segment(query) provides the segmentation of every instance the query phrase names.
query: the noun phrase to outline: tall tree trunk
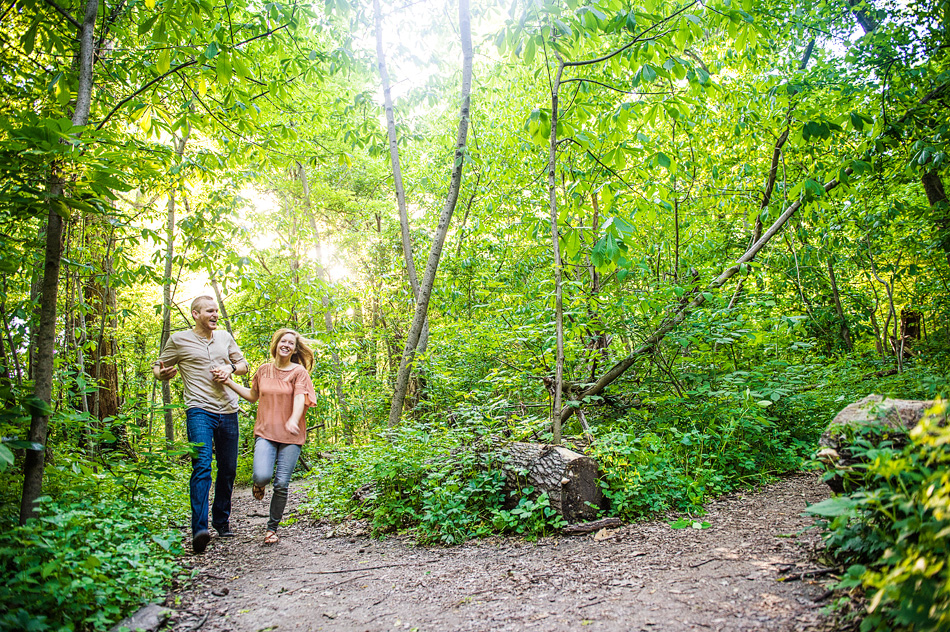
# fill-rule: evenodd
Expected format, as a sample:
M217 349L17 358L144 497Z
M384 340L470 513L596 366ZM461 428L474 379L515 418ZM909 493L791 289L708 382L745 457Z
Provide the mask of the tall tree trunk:
M36 364L34 374L34 396L47 407L35 406L32 412L29 441L43 445L42 449L27 449L19 520L22 525L34 514L34 502L42 493L42 482L45 466L45 454L52 390L53 367L57 318L57 296L62 252L63 218L59 213L62 203L59 198L63 195L65 184L60 165L51 165L48 192L48 211L43 274L40 295L40 314L36 348ZM93 84L94 32L100 0L86 0L79 38L77 101L72 119L73 126L80 127L87 125L90 110Z
M11 353L13 365L15 372L17 385L22 387L22 369L19 362L19 358L10 327L10 322L9 317L6 311L5 302L7 295L7 289L6 276L4 273L0 279L0 289L2 289L2 295L0 295L0 321L2 321L3 335L7 342Z
M171 314L175 284L172 276L175 242L174 230L176 221L175 192L174 188L170 191L166 209L166 245L163 288L163 320L159 351L164 348L171 334ZM161 380L161 386L164 424L166 443L170 449L175 439L171 392L169 380Z
M391 95L391 84L383 48L382 29L382 13L379 0L374 0L375 31L378 67L382 84L391 162L400 221L401 243L411 289L417 305L420 297L420 287L414 261L410 229L398 148L398 138L396 134L394 108ZM429 335L428 322L425 322L418 343L419 354L425 352Z
M330 281L323 255L322 242L314 211L312 207L310 190L307 171L302 163L297 163L299 177L302 188L304 202L313 235L318 278L324 285L324 291L321 297L324 313L324 322L326 332L331 339L331 359L335 374L335 393L343 427L345 440L348 445L353 445L353 432L346 398L343 387L343 368L333 336L334 330L333 314L330 297Z
M163 288L163 323L159 351L163 349L171 333L171 313L175 288L175 282L172 277L173 264L175 251L176 199L177 184L169 190L166 218L166 245ZM164 424L166 443L170 449L175 440L174 423L172 408L171 388L168 380L162 380L161 385ZM180 164L185 147L190 135L190 126L186 126L182 137L176 140L176 158Z
M839 337L847 352L853 351L853 345L849 328L846 317L841 304L840 296L832 260L830 256L827 262L827 269L832 290L834 303L839 322Z
M459 0L459 28L463 55L460 118L452 173L447 196L432 243L413 320L402 356L394 390L389 417L390 428L397 425L400 420L408 386L413 361L427 318L427 310L446 235L459 195L465 158L467 132L469 123L472 74L472 42L468 0Z
M553 386L552 419L553 444L559 444L561 440L561 425L563 382L564 346L562 264L559 247L558 213L556 187L558 100L560 84L564 68L564 62L558 56L558 65L551 91L551 124L548 163L548 201L551 230L553 264L554 270L556 352L555 359L555 373Z
M114 245L114 235L112 229L104 225L100 217L88 216L85 241L88 250L94 253L104 241L106 249L102 256L101 282L99 275L92 274L83 285L83 302L91 309L82 329L89 337L89 330L98 327L90 353L86 358L87 373L93 378L95 389L91 394L91 402L88 407L94 418L100 421L118 416L119 396L118 372L114 357L115 353L115 327L116 293L111 281L112 270L112 253Z
M950 206L948 206L948 200L942 180L936 171L927 171L920 178L930 205L935 213L935 223L939 232L939 242L946 255L948 263L950 265Z

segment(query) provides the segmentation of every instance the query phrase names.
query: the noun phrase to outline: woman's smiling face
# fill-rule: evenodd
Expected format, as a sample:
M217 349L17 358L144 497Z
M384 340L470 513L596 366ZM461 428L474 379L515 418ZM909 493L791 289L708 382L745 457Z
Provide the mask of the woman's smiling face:
M289 333L283 336L279 341L277 345L277 356L283 358L290 358L296 350L296 335Z

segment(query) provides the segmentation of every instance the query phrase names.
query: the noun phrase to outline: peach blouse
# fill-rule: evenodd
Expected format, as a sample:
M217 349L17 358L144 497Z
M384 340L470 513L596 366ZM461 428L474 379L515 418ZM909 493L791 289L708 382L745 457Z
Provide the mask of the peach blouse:
M303 366L295 364L285 369L279 369L271 362L260 366L253 377L252 389L256 388L260 394L254 435L279 443L303 445L306 441L306 410L316 405L315 392L309 373ZM297 394L305 394L304 413L299 420L297 436L288 432L285 426L293 411L293 401Z

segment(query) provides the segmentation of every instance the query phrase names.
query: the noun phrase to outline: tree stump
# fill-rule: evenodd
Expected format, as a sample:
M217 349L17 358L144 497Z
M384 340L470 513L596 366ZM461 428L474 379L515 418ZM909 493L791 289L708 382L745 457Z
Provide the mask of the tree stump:
M598 463L593 459L563 447L543 444L514 442L501 446L500 451L505 457L504 469L507 490L517 492L509 498L510 508L517 504L518 497L527 486L533 488L530 497L535 498L546 491L552 508L569 524L588 521L596 518L599 510L605 507L606 500L598 483Z

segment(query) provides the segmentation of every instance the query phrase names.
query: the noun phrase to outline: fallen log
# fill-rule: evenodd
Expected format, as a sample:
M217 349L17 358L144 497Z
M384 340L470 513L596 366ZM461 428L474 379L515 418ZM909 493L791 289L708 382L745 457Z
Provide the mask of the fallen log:
M605 528L616 528L622 526L622 521L618 518L612 517L594 521L568 525L562 529L562 533L566 535L580 535L590 533Z
M598 483L598 464L594 459L560 446L534 443L513 442L497 447L504 462L503 469L509 494L507 508L514 508L526 489L531 489L527 494L529 498L535 498L546 492L551 506L567 523L585 522L596 518L598 512L606 506L606 500Z

